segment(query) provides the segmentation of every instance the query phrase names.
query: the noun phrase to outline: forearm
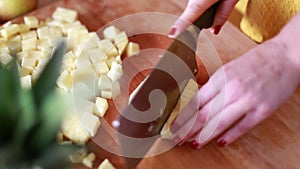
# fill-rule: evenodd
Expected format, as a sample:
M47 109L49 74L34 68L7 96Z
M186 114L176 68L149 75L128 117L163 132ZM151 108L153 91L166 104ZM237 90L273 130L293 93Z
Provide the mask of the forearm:
M286 54L286 55L295 67L299 74L300 75L300 31L300 12L297 13L291 20L282 30L275 39L277 38L283 45L283 49Z

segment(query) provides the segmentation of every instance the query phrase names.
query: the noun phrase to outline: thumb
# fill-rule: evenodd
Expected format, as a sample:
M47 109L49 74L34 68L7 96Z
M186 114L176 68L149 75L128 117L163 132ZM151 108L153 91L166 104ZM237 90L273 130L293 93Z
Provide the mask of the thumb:
M216 13L215 16L214 22L212 26L212 31L214 34L218 34L222 26L224 25L228 18L235 5L238 1L239 0L224 0L222 1L221 1Z
M169 35L171 37L175 37L181 33L189 26L200 16L211 6L219 0L189 0L189 1L186 8L179 18L177 19L171 28Z

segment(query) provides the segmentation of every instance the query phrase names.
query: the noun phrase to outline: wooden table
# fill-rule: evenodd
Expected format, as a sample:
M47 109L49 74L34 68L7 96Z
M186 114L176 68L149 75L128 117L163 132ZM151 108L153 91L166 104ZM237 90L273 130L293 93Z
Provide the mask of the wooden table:
M266 169L296 169L300 167L300 89L299 87L293 96L283 105L269 118L260 124L247 134L232 144L222 148L217 147L215 140L200 150L193 150L187 145L176 147L165 153L154 157L144 159L137 168L142 169L184 169L197 169L201 168L206 169ZM186 4L186 0L179 1L177 0L141 0L137 1L131 0L124 0L120 1L114 0L66 0L63 2L57 2L49 4L35 11L31 14L38 16L41 20L50 16L57 6L63 6L77 10L79 13L79 20L88 27L90 31L94 31L109 22L122 16L139 12L160 12L178 15L182 12ZM225 63L237 57L257 45L229 23L226 23L219 36L212 35L207 29L205 33L214 45L224 64ZM119 168L124 168L121 158L111 154L106 156ZM100 155L102 158L107 155Z

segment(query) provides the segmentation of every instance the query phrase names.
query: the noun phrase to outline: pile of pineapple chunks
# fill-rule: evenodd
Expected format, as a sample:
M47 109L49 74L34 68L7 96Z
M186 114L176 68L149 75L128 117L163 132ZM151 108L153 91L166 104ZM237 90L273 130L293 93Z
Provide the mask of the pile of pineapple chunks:
M52 15L53 17L40 22L35 16L24 16L24 23L18 24L8 22L0 27L0 62L5 65L12 61L15 55L17 59L21 83L24 88L31 88L40 74L50 57L54 46L57 40L63 38L67 43L68 48L63 60L63 66L59 77L57 83L58 90L67 93L80 97L79 108L73 109L72 113L67 113L66 118L63 123L61 131L58 135L58 140L63 141L67 138L72 142L76 144L85 144L91 137L95 136L100 125L99 117L103 117L109 106L107 100L117 96L120 92L120 86L118 81L123 73L121 56L125 51L128 57L139 53L139 45L133 42L129 42L127 35L113 26L106 27L103 33L104 39L100 39L95 32L89 32L86 27L77 20L77 12L66 8L58 7ZM70 160L77 163L80 162L91 168L95 159L95 153L86 154L86 152ZM91 83L86 82L89 77L97 81L96 89L95 93L92 89ZM98 168L114 168L107 159Z

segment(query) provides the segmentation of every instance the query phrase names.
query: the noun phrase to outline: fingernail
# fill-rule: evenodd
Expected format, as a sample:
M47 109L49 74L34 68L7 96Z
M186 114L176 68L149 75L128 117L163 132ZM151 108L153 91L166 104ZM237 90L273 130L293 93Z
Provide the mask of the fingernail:
M194 140L190 143L190 147L193 149L197 149L199 146L199 144Z
M172 134L173 132L173 134L177 132L175 131L178 131L179 127L179 125L175 124L171 124L170 130Z
M220 147L224 147L227 143L225 140L221 139L222 140L218 141L218 146Z
M213 28L213 33L216 35L218 35L222 27L221 25L218 25Z
M178 29L176 27L172 27L168 35L170 38L173 38L177 36Z

